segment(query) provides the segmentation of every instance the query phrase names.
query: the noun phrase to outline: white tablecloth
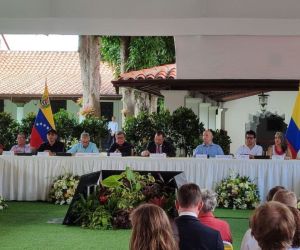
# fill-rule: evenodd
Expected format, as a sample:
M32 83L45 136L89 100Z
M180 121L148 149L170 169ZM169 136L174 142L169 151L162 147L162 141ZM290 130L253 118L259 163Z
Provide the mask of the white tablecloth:
M172 158L160 159L136 157L117 158L111 157L56 157L0 156L0 193L8 200L46 200L49 190L54 178L65 173L71 173L79 175L85 174L101 170L122 170L129 166L136 170L159 171L184 171L188 181L197 183L202 188L214 189L217 183L222 179L229 176L232 169L241 175L249 176L258 186L261 198L264 200L269 189L276 185L282 185L300 195L300 160L247 160L207 159L185 158Z

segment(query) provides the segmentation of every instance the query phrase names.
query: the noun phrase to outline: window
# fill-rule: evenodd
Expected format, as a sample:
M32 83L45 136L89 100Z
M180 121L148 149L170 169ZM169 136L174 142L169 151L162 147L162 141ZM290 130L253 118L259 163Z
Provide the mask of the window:
M4 112L4 100L0 100L0 112Z
M113 116L113 102L101 102L100 105L101 112L101 116L104 116L106 119L110 121L112 116Z
M66 100L52 100L51 102L51 106L53 114L57 113L60 109L65 109L66 111L67 107L67 104Z

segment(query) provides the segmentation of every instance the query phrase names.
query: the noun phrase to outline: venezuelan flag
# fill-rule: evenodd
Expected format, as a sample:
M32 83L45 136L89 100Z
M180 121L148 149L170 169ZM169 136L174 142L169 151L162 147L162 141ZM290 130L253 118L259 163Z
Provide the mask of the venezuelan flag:
M35 148L39 148L42 143L47 141L47 132L51 129L55 129L55 126L50 102L48 88L46 83L45 85L44 94L43 94L41 99L38 113L36 117L35 122L32 129L30 142L30 146Z
M300 149L300 88L295 102L294 108L290 122L286 133L286 137L288 142L288 145L291 151L293 159L294 158L295 159L297 155L297 153Z

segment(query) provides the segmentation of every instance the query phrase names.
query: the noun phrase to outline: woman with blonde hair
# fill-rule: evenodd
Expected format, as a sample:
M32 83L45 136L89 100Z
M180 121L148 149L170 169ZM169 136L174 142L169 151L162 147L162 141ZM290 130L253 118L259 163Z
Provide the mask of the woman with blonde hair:
M130 243L130 250L177 250L178 246L175 240L170 222L168 217L163 209L153 204L143 204L139 206L131 213L130 217L132 225L132 233Z
M292 157L291 153L288 147L287 146L284 136L282 132L276 132L274 138L274 145L273 145L268 148L267 155L271 157L274 155L277 155L282 156L288 159Z

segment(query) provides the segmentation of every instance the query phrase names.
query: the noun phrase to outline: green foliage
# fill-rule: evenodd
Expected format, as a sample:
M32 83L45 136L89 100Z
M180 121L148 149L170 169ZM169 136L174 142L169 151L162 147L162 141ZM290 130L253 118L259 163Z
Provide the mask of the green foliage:
M156 37L150 36L148 37L131 37L129 48L129 55L128 60L126 66L126 71L143 69L144 68L153 67L159 65L171 63L175 63L175 48L174 41L173 37ZM117 76L120 72L120 41L119 37L107 36L103 36L101 39L101 56L102 60L108 62L116 68Z
M54 120L56 129L58 132L61 139L65 144L67 148L71 146L72 144L76 129L78 126L78 122L74 115L70 114L67 110L61 109L55 114L54 115Z
M108 134L107 120L105 118L93 117L89 117L84 120L76 127L75 132L74 134L76 138L79 138L81 133L84 131L89 133L91 140L92 141L99 147L100 144L101 146L101 139L106 137Z
M1 123L0 130L0 144L2 144L4 146L5 150L10 150L13 145L16 144L16 138L18 131L18 124L11 116L11 115L5 112L1 112L0 115L0 125Z
M192 154L192 150L198 145L200 140L200 136L204 130L203 125L196 116L191 109L181 107L174 111L172 115L167 111L162 110L162 111L158 113L154 113L150 114L145 112L141 112L137 117L132 117L126 118L125 122L124 131L125 131L127 140L131 142L135 147L137 153L140 154L145 147L147 143L152 139L154 135L157 130L161 130L165 133L168 140L174 142L175 146L179 148L183 148L185 150L185 154Z
M220 145L224 152L224 154L229 154L230 152L230 146L231 140L229 136L227 135L227 131L221 129L221 130L212 131L214 138L213 137L213 142Z
M173 140L176 142L176 146L185 150L185 154L192 155L193 149L195 149L197 145L199 145L200 141L200 137L204 130L203 124L199 122L199 120L192 110L188 108L184 107L180 107L173 112L172 119L172 129L173 127L172 136Z
M31 132L36 116L34 112L31 112L27 114L22 120L18 130L20 132L24 132L28 137L31 133Z

